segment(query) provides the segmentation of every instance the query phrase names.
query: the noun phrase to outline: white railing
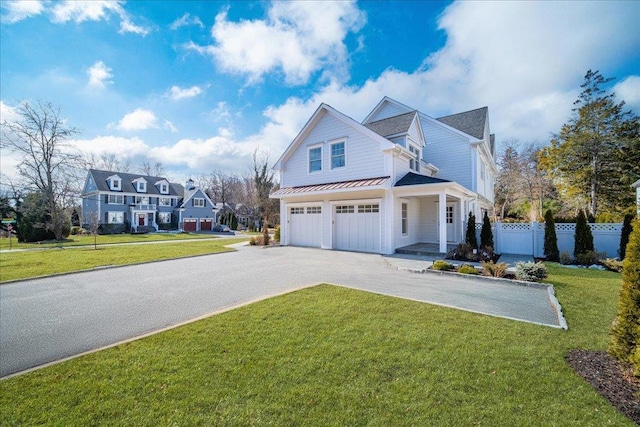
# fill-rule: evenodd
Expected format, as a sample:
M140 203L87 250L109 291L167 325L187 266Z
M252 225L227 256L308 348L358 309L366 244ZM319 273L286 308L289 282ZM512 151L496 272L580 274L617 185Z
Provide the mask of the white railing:
M157 205L155 204L136 204L131 206L133 210L148 211L155 211Z
M497 222L492 225L496 253L519 254L532 255L538 257L544 257L544 240L545 224L536 222L530 223L505 223ZM622 227L621 223L591 223L589 226L593 235L595 252L605 252L608 257L617 257L619 248ZM573 257L575 228L575 223L557 223L555 227L559 252L568 252ZM478 242L481 223L476 228L478 235Z

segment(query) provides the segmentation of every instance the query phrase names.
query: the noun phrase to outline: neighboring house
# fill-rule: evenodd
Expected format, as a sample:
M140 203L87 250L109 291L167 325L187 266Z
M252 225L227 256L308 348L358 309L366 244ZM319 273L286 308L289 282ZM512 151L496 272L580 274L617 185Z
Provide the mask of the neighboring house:
M319 107L274 166L279 171L281 188L270 195L280 199L281 227L281 244L391 254L398 248L419 242L436 243L440 252L447 252L447 244L464 241L466 219L470 210L479 218L493 207L494 182L497 172L495 157L495 138L489 131L488 107L435 119L385 96L361 124L324 103Z
M186 188L179 184L169 182L167 178L92 169L88 171L82 195L83 217L82 223L85 228L90 228L92 224L99 224L111 232L146 231L156 231L160 229L184 228L182 218L195 218L197 222L195 230L190 231L212 229L207 223L216 220L212 202L205 196L206 201L202 207L198 195L203 192L193 186L193 181L189 180ZM195 206L191 210L188 204L192 199ZM200 219L204 219L205 229L201 224ZM192 226L190 221L188 227Z
M216 214L217 210L215 205L203 190L195 186L193 180L189 179L186 184L183 200L178 210L179 214L178 222L184 231L211 231L216 221Z

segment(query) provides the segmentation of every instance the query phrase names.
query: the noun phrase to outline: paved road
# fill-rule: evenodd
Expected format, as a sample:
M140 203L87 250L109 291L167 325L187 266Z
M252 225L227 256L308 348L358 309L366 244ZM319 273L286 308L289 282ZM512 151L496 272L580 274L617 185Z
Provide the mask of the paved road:
M174 325L200 316L302 287L325 282L391 295L430 302L498 316L523 320L558 327L558 317L546 289L491 282L478 283L477 279L412 273L394 269L379 255L285 247L267 249L246 247L237 252L107 269L0 285L0 377Z

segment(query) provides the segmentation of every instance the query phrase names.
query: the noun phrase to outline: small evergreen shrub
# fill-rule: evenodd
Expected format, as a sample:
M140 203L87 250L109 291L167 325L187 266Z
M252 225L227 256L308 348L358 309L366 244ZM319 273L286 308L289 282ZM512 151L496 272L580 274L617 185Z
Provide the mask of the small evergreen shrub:
M564 265L569 265L573 264L573 259L569 253L565 251L564 251L560 253L559 262Z
M574 239L575 239L574 252L574 257L577 258L580 254L584 254L590 251L594 251L593 236L590 228L587 221L583 211L579 211L576 224Z
M489 276L501 278L505 276L509 264L503 263L497 263L497 264L492 261L481 261L482 266L484 274Z
M489 247L493 248L494 244L493 235L489 218L487 212L485 211L483 219L483 223L481 231L481 241L480 248L487 248Z
M548 261L557 262L560 260L560 256L557 244L557 238L554 219L551 210L547 210L544 217L545 221L544 248L544 253Z
M636 219L633 223L633 227L627 247L627 256L623 262L622 281L622 287L620 292L617 315L612 328L612 337L609 347L609 353L617 359L631 363L635 376L640 378L640 219Z
M443 260L435 260L431 268L434 270L443 271L450 271L454 269L454 266L447 262Z
M546 267L542 263L524 262L517 262L516 265L516 278L519 280L535 282L539 282L548 276Z
M474 249L478 247L477 237L476 236L475 225L476 219L474 214L471 211L469 214L465 239L465 243L469 245Z
M463 274L478 275L479 273L477 269L473 266L472 265L464 264L457 270L457 272Z
M620 260L624 260L626 255L626 249L632 229L632 223L634 215L630 214L626 214L623 221L623 226L621 232L619 251Z
M276 242L280 242L280 225L278 225L275 230L274 235L274 239Z

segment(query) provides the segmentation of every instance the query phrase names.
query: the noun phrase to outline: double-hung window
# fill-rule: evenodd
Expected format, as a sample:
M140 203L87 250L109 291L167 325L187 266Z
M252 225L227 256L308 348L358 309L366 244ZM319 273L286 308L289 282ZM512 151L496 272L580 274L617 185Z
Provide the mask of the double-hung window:
M333 143L330 145L331 149L331 169L333 169L345 167L346 162L345 151L345 144L344 140L339 142Z
M419 149L413 145L409 144L409 151L411 152L412 156L410 160L410 169L417 172L420 172L420 149Z
M120 224L124 223L124 212L117 212L109 211L107 214L107 218L108 224Z
M308 151L309 163L309 173L318 172L322 171L322 146L310 147Z
M193 201L193 206L196 207L204 207L205 205L205 199L203 198L194 198Z
M401 223L402 235L407 235L408 233L408 204L406 203L402 203L401 210Z
M158 215L158 222L164 224L170 223L171 221L171 213L169 212L159 212Z
M117 195L111 194L110 194L108 198L108 203L111 204L124 204L124 196L120 194L115 194Z
M166 197L160 197L159 199L159 203L157 203L161 206L172 206L171 199L172 198Z

